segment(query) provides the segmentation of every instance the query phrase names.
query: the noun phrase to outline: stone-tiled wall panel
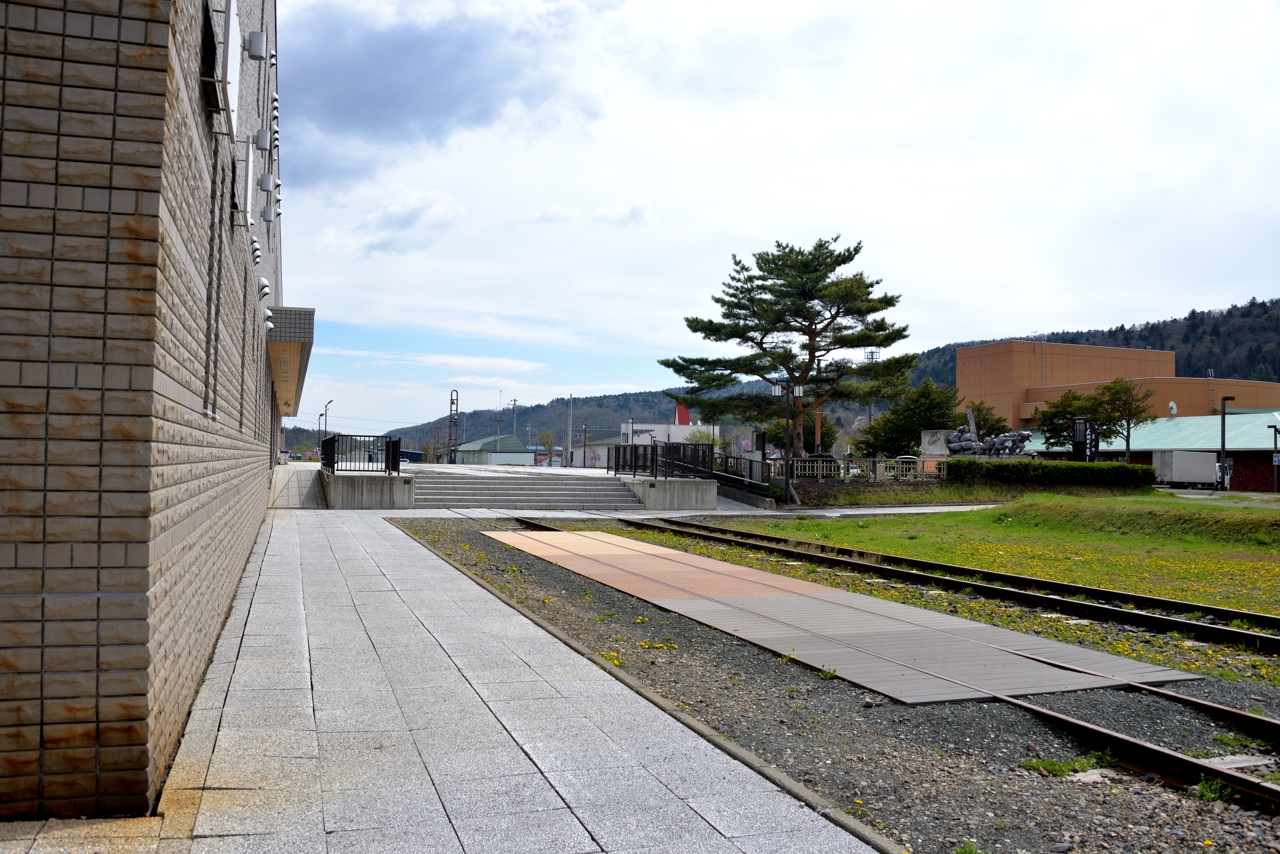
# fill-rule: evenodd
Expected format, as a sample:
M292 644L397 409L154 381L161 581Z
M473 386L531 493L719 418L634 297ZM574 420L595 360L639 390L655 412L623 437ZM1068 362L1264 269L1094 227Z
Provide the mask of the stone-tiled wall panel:
M0 179L0 817L139 813L153 803L265 510L274 419L245 221L228 206L234 144L213 133L198 81L204 9L201 0L47 0L0 4L4 28Z

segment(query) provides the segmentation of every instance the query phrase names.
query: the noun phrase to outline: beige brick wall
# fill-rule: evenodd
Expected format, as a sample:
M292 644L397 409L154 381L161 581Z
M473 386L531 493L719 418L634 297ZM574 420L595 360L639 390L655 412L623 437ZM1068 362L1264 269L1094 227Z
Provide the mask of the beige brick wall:
M265 510L274 420L257 297L245 230L231 209L232 142L213 133L199 85L203 6L199 0L51 0L4 4L3 112L0 145L0 818L144 813L156 796Z

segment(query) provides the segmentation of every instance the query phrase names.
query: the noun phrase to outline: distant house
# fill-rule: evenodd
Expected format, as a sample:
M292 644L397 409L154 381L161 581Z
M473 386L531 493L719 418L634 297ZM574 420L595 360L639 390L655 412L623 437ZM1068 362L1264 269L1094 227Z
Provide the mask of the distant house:
M508 435L500 437L488 437L458 446L457 462L461 464L496 465L518 465L533 466L535 462L535 455L517 435Z
M608 431L608 435L598 436L593 438L589 436L587 440L585 467L605 467L608 463L608 449L615 445L624 444L623 436L612 431ZM582 456L582 448L580 444L574 459L574 466L583 466Z
M718 425L693 424L688 409L677 403L674 424L637 423L625 422L620 425L621 444L639 444L685 442L690 434L696 432L709 432L718 441L720 434Z

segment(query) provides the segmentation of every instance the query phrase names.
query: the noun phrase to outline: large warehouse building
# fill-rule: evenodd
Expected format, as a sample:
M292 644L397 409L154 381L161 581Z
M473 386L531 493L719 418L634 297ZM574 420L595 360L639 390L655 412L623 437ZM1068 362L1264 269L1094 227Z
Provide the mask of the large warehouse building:
M1068 389L1084 394L1092 392L1096 386L1121 376L1155 392L1149 403L1158 414L1174 413L1183 416L1213 415L1220 411L1222 396L1234 396L1227 411L1255 411L1280 409L1280 383L1175 376L1175 352L1013 340L956 349L956 381L959 397L967 403L985 401L1016 430L1034 426L1033 410L1055 400Z
M281 416L295 413L310 351L313 311L281 307L275 32L275 5L193 0L18 3L6 3L3 109L3 184L0 199L0 729L0 818L144 813L153 805L264 515Z

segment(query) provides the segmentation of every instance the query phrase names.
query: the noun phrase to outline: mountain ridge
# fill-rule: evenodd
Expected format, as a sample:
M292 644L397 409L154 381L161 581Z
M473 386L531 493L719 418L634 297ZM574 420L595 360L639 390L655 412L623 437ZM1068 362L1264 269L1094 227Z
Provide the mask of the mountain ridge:
M1280 371L1280 298L1262 301L1254 298L1244 305L1205 311L1193 310L1184 317L1105 329L1057 332L1035 337L1056 343L1174 350L1176 376L1201 377L1211 368L1219 378L1277 380ZM660 390L574 398L574 428L612 429L632 418L641 423L668 423L674 420L675 403ZM955 342L922 351L910 382L918 387L927 377L939 385L955 385L955 353L957 348L1006 340L1030 340L1013 337ZM543 404L517 408L517 429L521 438L536 437L542 430L552 430L558 443L567 424L568 398L560 397ZM420 424L387 431L384 435L401 437L405 447L413 450L437 438L444 440L447 416ZM460 414L460 438L469 441L495 435L497 427L493 409L475 409ZM300 439L314 440L314 431L290 428L289 439L296 430ZM504 434L511 432L511 413L509 407L502 425ZM749 387L763 383L757 380L743 385Z

